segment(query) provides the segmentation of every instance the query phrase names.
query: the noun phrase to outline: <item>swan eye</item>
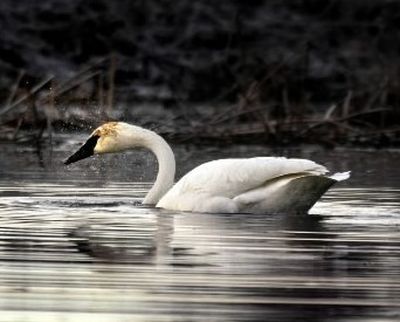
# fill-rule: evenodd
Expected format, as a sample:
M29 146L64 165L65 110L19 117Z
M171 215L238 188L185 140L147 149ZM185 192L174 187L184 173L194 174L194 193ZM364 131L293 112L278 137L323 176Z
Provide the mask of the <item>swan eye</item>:
M91 156L94 154L94 150L98 140L101 137L97 135L92 135L76 152L67 159L64 163L66 165L73 163Z

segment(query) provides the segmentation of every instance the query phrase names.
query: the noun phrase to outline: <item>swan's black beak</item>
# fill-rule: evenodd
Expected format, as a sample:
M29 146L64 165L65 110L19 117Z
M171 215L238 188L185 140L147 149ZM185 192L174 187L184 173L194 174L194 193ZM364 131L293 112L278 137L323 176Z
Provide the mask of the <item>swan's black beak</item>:
M66 160L64 162L65 166L91 156L94 154L94 149L96 145L99 138L99 136L95 135L89 138L77 151Z

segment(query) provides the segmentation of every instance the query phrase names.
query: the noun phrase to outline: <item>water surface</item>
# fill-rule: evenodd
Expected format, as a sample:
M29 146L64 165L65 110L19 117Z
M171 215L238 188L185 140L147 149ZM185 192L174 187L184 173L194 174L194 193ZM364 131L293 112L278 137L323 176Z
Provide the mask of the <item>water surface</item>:
M149 182L154 178L154 158L143 152L88 160L66 168L61 162L76 146L76 141L68 141L50 154L46 152L41 166L34 151L28 147L3 144L0 167L0 321L400 321L400 172L398 168L400 153L393 151L353 151L342 149L325 151L315 148L270 151L263 147L175 147L180 175L201 162L218 157L276 154L311 158L337 171L353 170L352 179L335 187L306 215L241 215L178 213L142 207L139 202L150 186Z

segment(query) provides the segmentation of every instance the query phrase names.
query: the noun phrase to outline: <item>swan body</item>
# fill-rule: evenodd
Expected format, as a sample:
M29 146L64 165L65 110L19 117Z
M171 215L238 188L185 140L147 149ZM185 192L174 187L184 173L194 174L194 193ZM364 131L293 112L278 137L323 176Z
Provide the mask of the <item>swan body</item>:
M282 157L258 157L243 159L221 159L207 162L190 171L174 185L175 167L175 160L173 152L165 140L154 132L140 127L121 122L110 122L101 126L94 131L84 145L64 163L69 164L95 154L118 152L143 147L150 149L156 156L159 165L159 169L155 183L143 200L143 204L152 205L165 209L194 212L215 213L306 213L315 203L334 183L349 178L349 172L339 173L329 176L325 175L328 171L325 167L309 160L301 159L290 159Z

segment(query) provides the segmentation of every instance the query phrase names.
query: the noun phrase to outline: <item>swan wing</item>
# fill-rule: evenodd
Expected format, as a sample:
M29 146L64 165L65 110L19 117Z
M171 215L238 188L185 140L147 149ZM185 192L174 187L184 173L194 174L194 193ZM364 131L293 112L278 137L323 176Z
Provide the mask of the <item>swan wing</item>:
M198 203L200 200L200 196L217 197L222 197L231 199L243 193L257 188L278 177L299 173L305 173L317 175L322 175L329 171L326 168L312 161L304 159L289 159L282 157L256 157L245 159L223 159L211 161L203 164L190 171L175 184L160 201L158 206L167 208L183 201L194 202L187 199L191 196L196 196Z

